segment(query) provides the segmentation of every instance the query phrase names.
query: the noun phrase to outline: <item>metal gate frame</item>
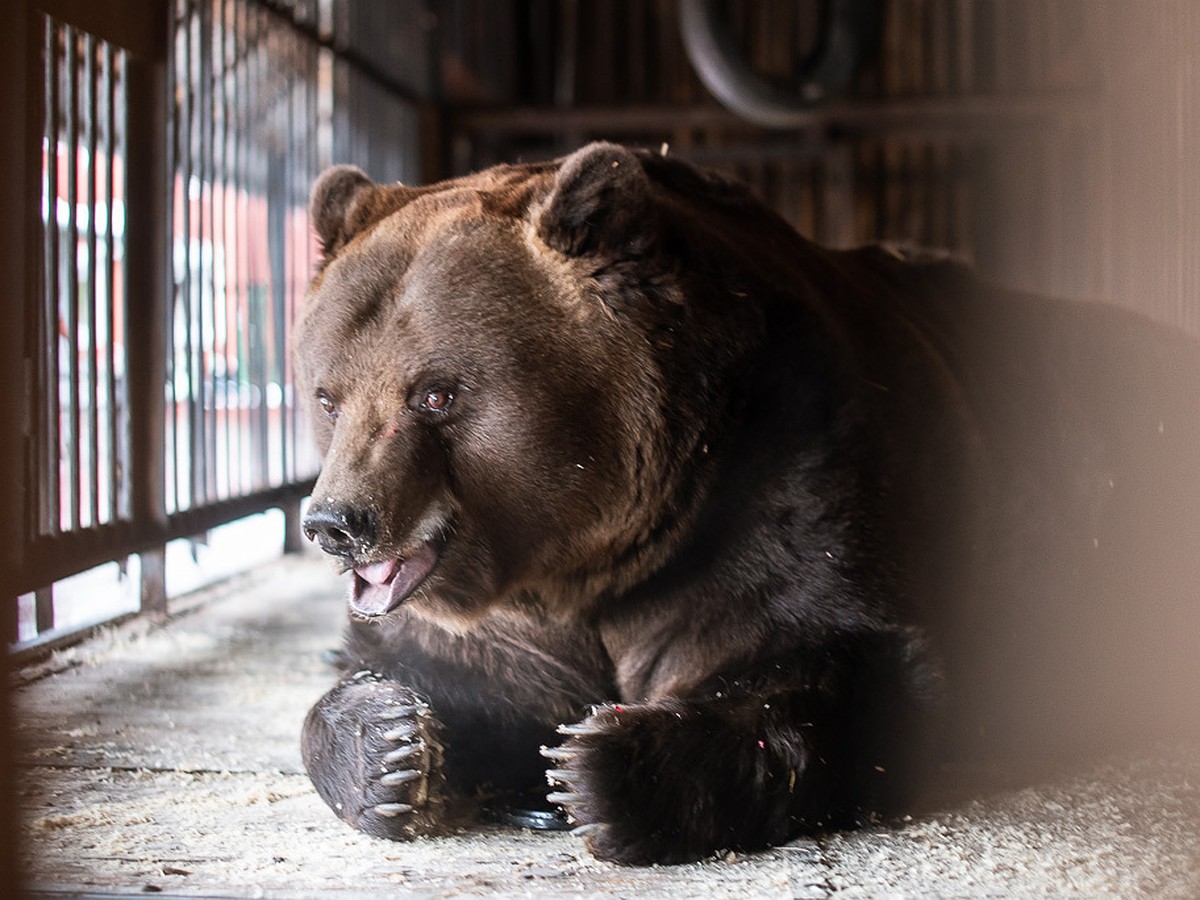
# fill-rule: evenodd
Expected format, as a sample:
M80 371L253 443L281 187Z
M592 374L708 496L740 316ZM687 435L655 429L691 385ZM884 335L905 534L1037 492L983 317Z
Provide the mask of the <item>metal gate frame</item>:
M6 126L0 148L0 168L9 180L10 213L0 226L4 326L0 328L0 378L15 394L0 443L0 481L7 499L0 523L1 636L9 647L18 639L18 596L35 593L38 634L54 638L53 583L98 565L140 555L140 612L166 612L165 545L272 507L285 511L284 552L299 549L299 506L315 482L316 457L306 455L299 405L291 394L286 335L311 264L305 205L308 183L333 155L360 152L365 145L395 143L399 127L407 144L385 155L418 177L432 111L430 96L397 80L355 49L354 36L318 29L316 0L20 0L7 20L19 36L5 55L0 107ZM230 366L216 362L217 291L243 292L242 300L270 311L260 330L271 333L271 376L230 386ZM244 108L260 94L295 89L272 65L294 57L314 66L312 83L301 82L305 107L292 122L293 93L282 99L288 142L268 149L280 166L252 167L236 142L222 146L230 127L256 127ZM246 287L218 285L212 262L225 203L256 204L257 221L271 239L256 262L272 275L253 298ZM97 249L96 173L75 171L107 157L109 173L98 177L110 200L103 225L110 249L114 228L112 107L118 101L98 86L116 83L118 68L123 109L123 291L111 287L115 253ZM266 387L272 389L271 448L228 436L232 417L246 419L245 428L268 428ZM96 258L107 260L107 349L99 351L96 289ZM121 296L123 383L114 383L112 305ZM83 112L85 136L68 120L70 138L59 140L59 109ZM286 208L246 187L252 182L286 192ZM59 276L59 262L72 266L86 258L90 274ZM246 310L234 320L225 309L225 333L245 329ZM243 351L229 348L244 335L226 336L224 354L237 365ZM220 235L240 243L264 237L257 233ZM251 68L244 83L223 67ZM208 452L225 452L223 475ZM62 169L66 186L45 186ZM196 296L209 297L207 311L195 309ZM249 48L271 64L247 62ZM181 350L175 327L189 331ZM238 396L253 390L255 409ZM96 132L107 111L107 137ZM94 494L110 478L103 502ZM329 147L317 152L318 130ZM65 39L46 23L61 23Z

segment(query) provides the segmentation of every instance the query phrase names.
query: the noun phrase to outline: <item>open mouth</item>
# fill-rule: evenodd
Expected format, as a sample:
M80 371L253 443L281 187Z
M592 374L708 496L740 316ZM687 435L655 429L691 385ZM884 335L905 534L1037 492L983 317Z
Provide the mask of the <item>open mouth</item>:
M410 597L436 567L441 557L443 543L437 539L430 539L416 547L412 552L397 558L384 560L355 568L353 587L349 602L351 612L359 617L366 618L381 616L395 609Z

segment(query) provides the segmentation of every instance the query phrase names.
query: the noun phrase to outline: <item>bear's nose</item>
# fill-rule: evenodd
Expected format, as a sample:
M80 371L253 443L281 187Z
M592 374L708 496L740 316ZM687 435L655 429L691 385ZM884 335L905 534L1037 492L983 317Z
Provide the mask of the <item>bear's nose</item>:
M313 503L308 509L303 521L304 532L310 540L316 540L324 552L337 556L348 557L359 555L374 544L376 536L376 517L371 509L360 509L348 504L325 503L317 504Z

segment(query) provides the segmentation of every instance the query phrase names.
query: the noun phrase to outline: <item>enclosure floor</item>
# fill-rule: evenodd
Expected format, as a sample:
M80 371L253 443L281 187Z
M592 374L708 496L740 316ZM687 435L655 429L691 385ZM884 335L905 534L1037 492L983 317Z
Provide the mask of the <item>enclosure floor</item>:
M302 769L297 736L306 710L333 680L320 651L335 645L340 628L342 588L323 561L300 557L228 583L195 610L168 623L115 630L54 661L53 669L18 688L16 698L25 762L18 775L23 809L25 870L31 888L44 892L273 897L347 896L438 897L497 893L510 896L789 897L1003 894L1200 896L1200 745L1174 745L1118 759L1033 787L1002 791L891 827L805 840L755 856L730 856L692 865L633 869L596 862L571 835L490 828L399 845L362 836L337 820L315 795Z

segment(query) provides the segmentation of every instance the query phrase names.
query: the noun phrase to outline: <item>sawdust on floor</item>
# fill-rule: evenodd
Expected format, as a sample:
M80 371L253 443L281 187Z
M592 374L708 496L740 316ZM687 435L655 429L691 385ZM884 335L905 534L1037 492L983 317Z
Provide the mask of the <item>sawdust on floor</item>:
M879 828L800 841L753 856L729 855L691 865L634 869L597 862L568 834L488 827L402 844L371 839L340 823L316 797L300 764L298 734L305 712L333 679L320 654L338 641L342 587L321 560L290 558L229 583L186 614L160 627L142 622L114 630L23 675L15 697L24 764L17 776L24 824L23 858L30 887L44 891L262 897L343 896L429 896L780 897L969 895L1200 896L1200 745L1171 745L1120 758L1038 786L1007 790L912 820L897 828Z

